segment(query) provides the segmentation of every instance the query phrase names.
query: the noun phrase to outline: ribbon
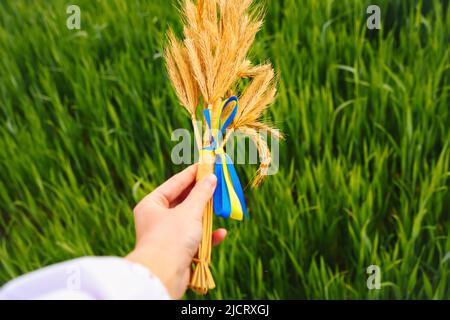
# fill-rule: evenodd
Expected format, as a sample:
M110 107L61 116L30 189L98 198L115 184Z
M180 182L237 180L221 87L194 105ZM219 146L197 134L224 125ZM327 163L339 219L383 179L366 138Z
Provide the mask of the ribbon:
M227 128L233 120L236 114L238 106L238 98L232 95L224 104L218 116L216 126L212 128L210 109L205 109L203 112L207 125L211 133L211 145L203 149L205 150L214 151L215 155L214 173L217 178L217 185L213 197L213 210L215 214L221 217L239 220L243 220L244 214L248 219L248 215L246 207L243 190L232 161L229 156L225 152L221 143L222 138ZM221 120L222 113L228 105L228 103L236 102L234 108L223 124ZM213 136L216 131L216 137Z

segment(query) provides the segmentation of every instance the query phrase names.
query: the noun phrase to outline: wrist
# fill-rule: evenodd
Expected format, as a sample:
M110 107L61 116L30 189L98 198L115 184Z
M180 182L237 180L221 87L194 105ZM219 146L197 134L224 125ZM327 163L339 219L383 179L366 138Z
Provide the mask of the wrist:
M165 287L172 298L177 298L176 293L176 282L178 278L176 269L174 268L175 264L174 261L170 261L170 256L168 257L167 253L155 248L154 246L148 246L143 247L137 247L132 251L125 257L128 261L142 265L148 269L151 273L158 277L161 282Z

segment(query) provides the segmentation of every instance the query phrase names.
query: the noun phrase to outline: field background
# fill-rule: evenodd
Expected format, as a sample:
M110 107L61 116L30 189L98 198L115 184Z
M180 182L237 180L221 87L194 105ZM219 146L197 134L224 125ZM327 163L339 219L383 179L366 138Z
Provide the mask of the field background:
M252 219L243 223L215 219L216 226L226 226L230 231L228 239L213 252L213 271L218 287L205 297L210 299L251 298L450 299L450 137L449 98L450 80L450 10L447 1L266 0L266 22L252 50L254 61L272 60L280 75L279 96L268 115L286 134L287 139L281 147L280 172L270 178L257 190L245 189ZM177 143L170 140L171 130L182 127L190 128L188 117L180 108L167 78L161 54L169 24L181 31L176 2L165 0L134 1L80 0L69 2L81 6L81 31L66 29L66 0L42 1L9 0L0 2L0 285L21 274L52 263L85 255L124 255L132 248L134 240L132 209L138 200L167 178L184 167L170 163L171 148ZM368 4L379 4L382 10L382 31L369 31L366 26ZM368 290L366 268L372 264L381 266L382 290ZM244 186L254 174L255 166L237 166ZM189 298L200 298L189 292Z

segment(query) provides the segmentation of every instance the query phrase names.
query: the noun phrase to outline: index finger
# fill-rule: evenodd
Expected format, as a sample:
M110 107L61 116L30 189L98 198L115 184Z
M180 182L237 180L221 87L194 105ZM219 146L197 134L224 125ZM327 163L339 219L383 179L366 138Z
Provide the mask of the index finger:
M187 188L195 182L198 164L193 164L182 171L173 176L154 190L142 200L143 204L154 202L158 204L168 208L172 202L176 200Z

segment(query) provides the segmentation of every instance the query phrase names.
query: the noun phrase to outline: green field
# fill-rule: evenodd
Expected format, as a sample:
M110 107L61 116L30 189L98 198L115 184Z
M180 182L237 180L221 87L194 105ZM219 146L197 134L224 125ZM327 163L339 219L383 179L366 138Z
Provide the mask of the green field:
M259 189L245 189L251 220L242 223L216 218L215 225L229 228L229 237L213 253L213 272L218 288L206 295L208 299L246 298L365 299L450 299L450 7L447 1L355 0L265 0L266 22L251 52L254 61L271 60L280 76L278 98L267 116L287 135L280 151L280 172L268 178ZM66 25L68 1L43 1L8 0L0 2L0 285L21 274L52 263L85 255L125 255L134 245L133 208L137 201L168 177L184 168L170 162L171 149L177 142L170 139L171 130L191 127L187 113L181 109L166 75L162 53L168 25L181 32L177 2L158 0L79 0L69 2L81 6L81 30L67 30ZM366 9L369 4L379 4L382 15L382 30L368 30ZM368 290L366 268L373 264L381 268L381 290ZM256 167L237 165L237 171L246 186ZM199 298L194 293L188 293L188 298Z

